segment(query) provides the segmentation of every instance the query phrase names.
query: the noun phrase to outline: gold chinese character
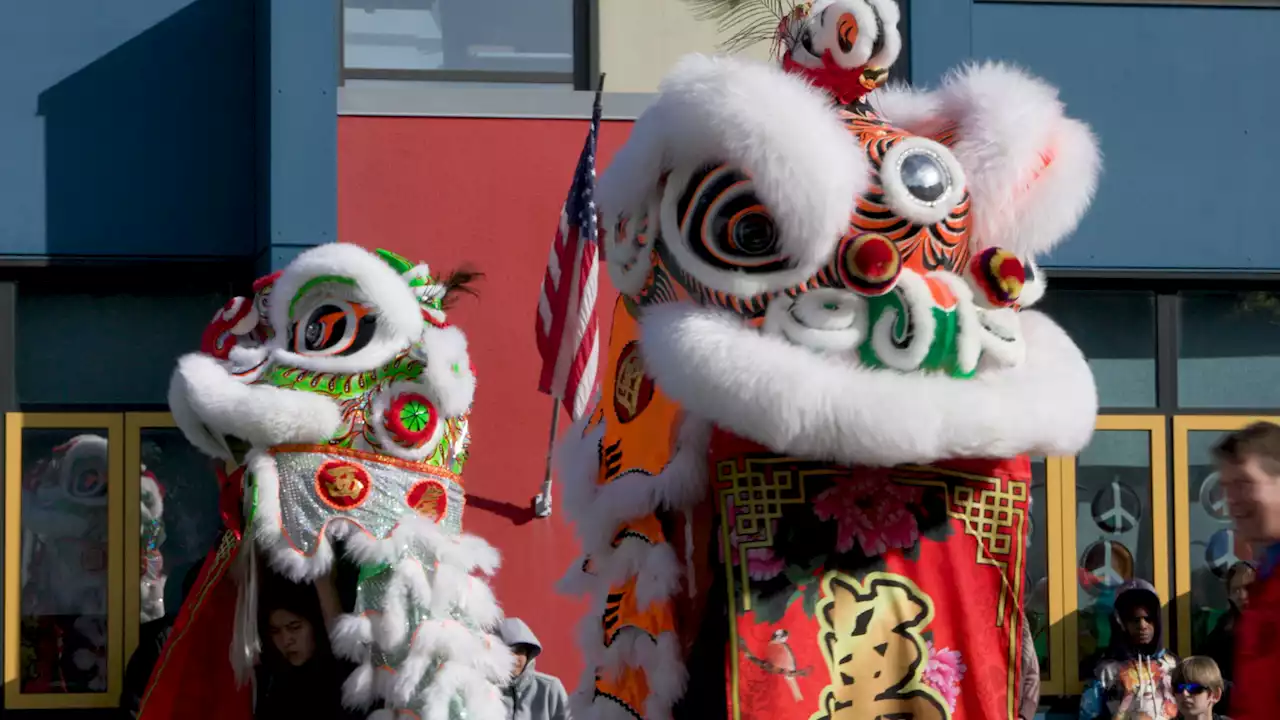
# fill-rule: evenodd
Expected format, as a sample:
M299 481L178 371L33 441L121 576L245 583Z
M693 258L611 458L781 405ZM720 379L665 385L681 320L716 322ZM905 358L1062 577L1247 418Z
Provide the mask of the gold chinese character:
M862 582L832 571L822 581L823 596L816 613L822 628L821 638L831 678L821 697L821 708L810 720L859 720L877 718L912 718L916 720L947 720L950 716L947 705L937 692L923 682L927 648L920 634L934 617L930 599L905 577L879 572L871 573Z
M338 466L329 468L328 473L331 479L326 482L326 489L332 497L354 500L359 499L365 487L365 482L361 478L358 468L350 466Z
M423 515L434 517L438 514L439 500L444 491L438 486L434 484L429 484L423 490L421 497L414 507L415 511Z
M635 415L639 408L641 390L645 377L644 365L637 351L633 351L619 367L615 387L615 401L630 415Z

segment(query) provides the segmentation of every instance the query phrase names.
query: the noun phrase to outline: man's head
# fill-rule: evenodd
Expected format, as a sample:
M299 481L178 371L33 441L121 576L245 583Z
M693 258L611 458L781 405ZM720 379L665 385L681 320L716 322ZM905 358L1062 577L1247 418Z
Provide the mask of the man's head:
M1219 469L1222 486L1237 530L1246 541L1272 543L1280 540L1280 426L1266 422L1257 422L1223 437L1213 449L1213 455Z
M1244 610L1248 603L1248 588L1256 578L1256 572L1251 564L1244 561L1238 561L1229 568L1225 578L1229 600L1232 606L1238 610Z
M1211 717L1212 708L1221 698L1224 685L1220 670L1215 661L1206 656L1191 656L1182 661L1174 671L1172 680L1181 717L1188 718Z

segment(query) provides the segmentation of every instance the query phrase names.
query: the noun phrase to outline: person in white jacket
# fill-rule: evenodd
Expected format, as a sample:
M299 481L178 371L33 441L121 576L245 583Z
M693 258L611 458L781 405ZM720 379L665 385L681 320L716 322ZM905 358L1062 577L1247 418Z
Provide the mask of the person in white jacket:
M512 650L516 657L512 680L504 693L504 701L507 707L509 720L570 720L567 692L561 681L556 677L536 671L535 667L536 657L542 652L542 646L528 625L518 618L506 618L499 629L500 637Z

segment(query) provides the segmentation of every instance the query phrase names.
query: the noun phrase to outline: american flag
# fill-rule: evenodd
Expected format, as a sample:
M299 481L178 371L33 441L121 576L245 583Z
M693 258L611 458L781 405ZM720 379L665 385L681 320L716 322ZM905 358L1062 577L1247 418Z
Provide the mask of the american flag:
M595 160L601 113L601 90L597 88L589 133L580 156L568 197L563 206L543 281L536 325L538 348L543 362L538 390L560 400L572 420L576 420L587 411L594 391L598 361L598 325L596 316L598 243L597 230L597 209L594 197L596 175Z

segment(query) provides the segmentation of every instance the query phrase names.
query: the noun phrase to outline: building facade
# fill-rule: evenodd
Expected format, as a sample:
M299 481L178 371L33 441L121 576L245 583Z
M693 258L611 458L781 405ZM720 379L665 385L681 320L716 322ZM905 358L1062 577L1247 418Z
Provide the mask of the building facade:
M0 32L0 84L9 100L0 106L0 398L5 414L4 714L89 717L115 706L126 662L146 620L181 604L183 576L207 548L218 522L214 471L173 429L164 396L175 356L194 348L212 311L307 246L336 240L389 249L440 268L470 265L485 273L479 296L457 308L479 375L467 526L502 549L506 561L494 584L508 613L529 621L547 648L538 665L574 686L582 668L573 643L581 607L554 590L578 549L562 513L534 519L530 503L544 476L552 403L539 393L532 323L548 247L585 132L596 78L606 76L599 162L605 168L670 65L685 52L714 50L722 38L681 0L332 0L163 0L142 4L51 0L7 10ZM1269 70L1279 64L1280 3L1263 0L1134 3L943 0L903 0L906 49L895 74L929 86L961 62L991 58L1018 62L1058 86L1073 115L1088 120L1100 137L1106 165L1097 200L1076 234L1046 264L1053 284L1045 305L1087 351L1104 405L1093 444L1078 457L1038 459L1026 605L1041 658L1046 709L1071 712L1095 650L1106 643L1110 587L1133 576L1151 581L1165 601L1169 642L1179 654L1194 652L1227 604L1222 572L1250 550L1234 541L1207 451L1220 432L1280 412L1280 248L1271 225L1270 191L1280 185L1280 140L1269 130L1280 103ZM168 576L161 609L145 579Z

